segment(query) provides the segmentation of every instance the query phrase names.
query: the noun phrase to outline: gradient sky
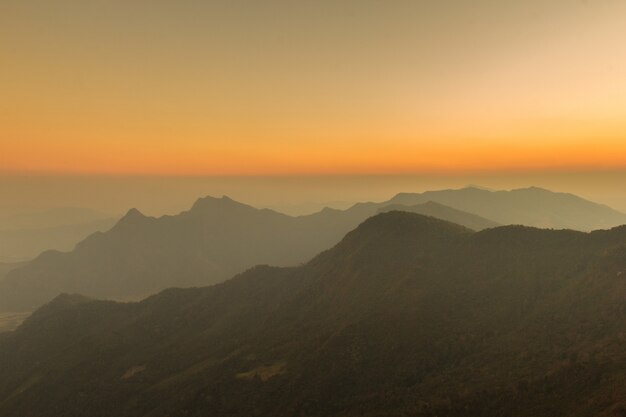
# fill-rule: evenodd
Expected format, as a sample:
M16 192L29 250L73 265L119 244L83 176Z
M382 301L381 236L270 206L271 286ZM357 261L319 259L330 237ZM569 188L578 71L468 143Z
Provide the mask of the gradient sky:
M624 0L452 0L444 1L322 0L174 1L152 0L0 0L0 171L7 173L155 174L166 175L265 174L387 174L620 169L626 167L626 4Z

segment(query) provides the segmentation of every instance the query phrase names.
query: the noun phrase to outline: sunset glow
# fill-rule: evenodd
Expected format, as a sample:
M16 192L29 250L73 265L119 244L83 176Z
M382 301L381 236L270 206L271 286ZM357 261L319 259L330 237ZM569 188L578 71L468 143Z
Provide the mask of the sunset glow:
M175 8L168 2L63 2L9 2L0 13L0 49L5 57L0 75L0 171L5 172L196 175L260 175L517 171L626 168L626 11L622 1L501 2L497 6L485 1L456 1L452 7L405 1L387 2L273 2L274 9L256 2L231 3L193 2Z

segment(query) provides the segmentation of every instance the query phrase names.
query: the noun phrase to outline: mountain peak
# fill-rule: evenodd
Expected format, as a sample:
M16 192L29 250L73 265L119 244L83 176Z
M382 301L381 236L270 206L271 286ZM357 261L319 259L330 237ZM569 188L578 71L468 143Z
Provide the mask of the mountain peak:
M559 194L563 194L561 193L556 193L547 189L535 186L528 186L530 187L521 188L512 190L512 192L529 192L540 193Z
M136 218L141 218L145 217L139 210L135 208L130 208L124 217L125 218L133 218L138 217Z
M115 228L125 227L136 224L148 218L136 208L131 208L118 222L115 226Z
M335 275L335 279L324 280L325 291L343 299L341 303L353 303L362 296L366 298L385 290L403 274L415 267L416 260L429 264L441 258L440 253L445 253L452 247L466 240L465 236L471 236L472 231L462 226L435 218L403 211L389 211L371 217L363 222L332 249L321 254L309 263L309 267L333 272L326 276Z
M210 196L203 197L196 200L192 207L190 211L193 212L197 212L204 211L208 209L222 208L229 207L250 207L232 199L226 195L223 195L221 198Z
M471 230L463 226L435 218L415 213L394 210L375 215L366 220L344 238L344 243L355 242L360 245L360 242L377 242L376 245L384 245L388 243L395 245L409 241L417 241L430 244L440 240L446 240L450 237L472 232Z
M49 306L68 306L80 304L93 301L93 299L83 295L74 293L61 293L47 304Z
M449 208L449 207L435 201L429 200L426 202L419 205L423 207L444 208Z
M420 229L436 229L449 230L457 232L466 232L470 230L464 227L441 219L419 214L396 210L381 213L371 217L364 221L356 230L362 229L366 230L375 229L388 229L405 230L405 228Z
M79 294L61 293L46 304L36 310L33 314L27 321L31 322L55 312L63 311L78 305L88 303L94 301L94 299Z
M148 218L136 208L130 208L123 217L121 217L115 225L114 228L125 227L129 225L136 224Z
M466 189L474 189L484 191L494 192L495 190L491 188L479 185L473 184L469 184L463 188Z
M379 209L379 212L398 211L410 212L427 216L433 217L453 223L461 225L473 230L481 230L498 226L500 225L496 222L492 221L477 215L447 206L438 202L429 200L423 203L412 205L408 205L392 204Z

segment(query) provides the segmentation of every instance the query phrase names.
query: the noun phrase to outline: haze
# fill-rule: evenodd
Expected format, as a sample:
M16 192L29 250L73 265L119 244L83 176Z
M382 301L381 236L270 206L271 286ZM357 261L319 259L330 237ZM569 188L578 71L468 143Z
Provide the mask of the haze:
M420 175L310 176L211 176L189 177L155 176L17 175L0 176L0 192L4 197L0 210L9 213L58 207L86 207L114 215L121 215L132 206L149 215L175 214L188 208L198 197L209 195L218 196L225 195L258 207L269 207L285 213L297 215L311 213L324 207L345 208L358 201L383 201L400 192L419 192L436 189L455 188L474 185L496 189L522 188L530 186L537 186L563 192L570 192L626 212L626 197L623 192L623 186L626 182L626 171L584 171L580 172L545 172L450 175L424 174Z
M203 417L472 417L626 417L626 0L0 0L0 417Z

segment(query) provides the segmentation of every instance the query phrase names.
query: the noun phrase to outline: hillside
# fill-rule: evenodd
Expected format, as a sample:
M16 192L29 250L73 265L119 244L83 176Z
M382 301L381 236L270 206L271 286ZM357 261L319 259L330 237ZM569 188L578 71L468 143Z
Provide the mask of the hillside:
M219 198L206 197L197 201L190 210L175 216L165 216L158 218L147 217L133 208L109 231L92 235L78 244L74 250L67 253L48 251L26 265L10 272L0 282L0 311L23 311L37 307L63 292L79 292L90 296L125 300L142 298L171 286L191 287L219 282L257 264L266 263L281 265L294 265L306 261L317 252L336 243L352 225L345 226L331 217L326 219L324 211L315 217L295 218L266 209L261 210L233 201L227 197Z
M137 210L131 210L109 231L92 235L80 243L70 252L47 251L29 263L6 274L6 278L0 281L0 312L27 311L34 309L61 293L81 293L92 297L122 300L137 300L171 286L186 287L209 285L220 282L257 264L292 266L307 262L317 253L337 243L345 234L367 218L381 211L400 209L418 212L461 224L476 230L493 227L499 224L521 224L538 226L585 228L592 226L612 226L626 222L626 216L609 208L569 195L534 189L494 192L473 188L412 194L401 194L388 201L379 203L359 203L346 210L325 209L312 215L293 217L266 209L261 210L226 198L207 197L198 200L191 209L174 216L146 217ZM567 219L592 219L593 223L576 223Z
M394 210L368 219L335 246L302 266L289 268L258 266L222 284L204 288L170 289L136 304L98 301L75 295L62 295L35 313L18 330L0 336L0 416L223 416L453 416L621 416L626 404L626 308L626 228L590 233L542 230L519 226L498 227L479 232L429 217Z
M619 225L626 224L626 215L607 206L595 203L574 195L566 193L558 193L535 187L516 189L509 191L494 191L473 187L469 187L458 190L450 190L430 191L422 193L402 193L397 195L387 203L391 204L414 205L433 201L457 209L478 215L501 224L518 224L535 227L545 228L568 229L588 231L611 228Z
M0 313L0 333L11 331L16 329L29 315L29 313Z
M0 262L0 281L9 272L22 266L26 263L10 263Z
M393 211L405 211L437 218L461 225L477 231L489 228L500 226L500 224L477 215L452 208L439 203L430 201L425 203L413 205L390 204L379 209L378 213Z
M96 232L109 230L117 221L118 219L110 218L80 223L70 224L51 227L39 228L10 229L0 230L0 261L8 261L12 262L29 260L33 259L46 250L71 251L77 243Z
M109 230L117 220L114 216L87 208L73 207L61 207L41 209L0 206L0 262L9 263L23 262L33 259L46 250L70 251L79 242L95 232Z

